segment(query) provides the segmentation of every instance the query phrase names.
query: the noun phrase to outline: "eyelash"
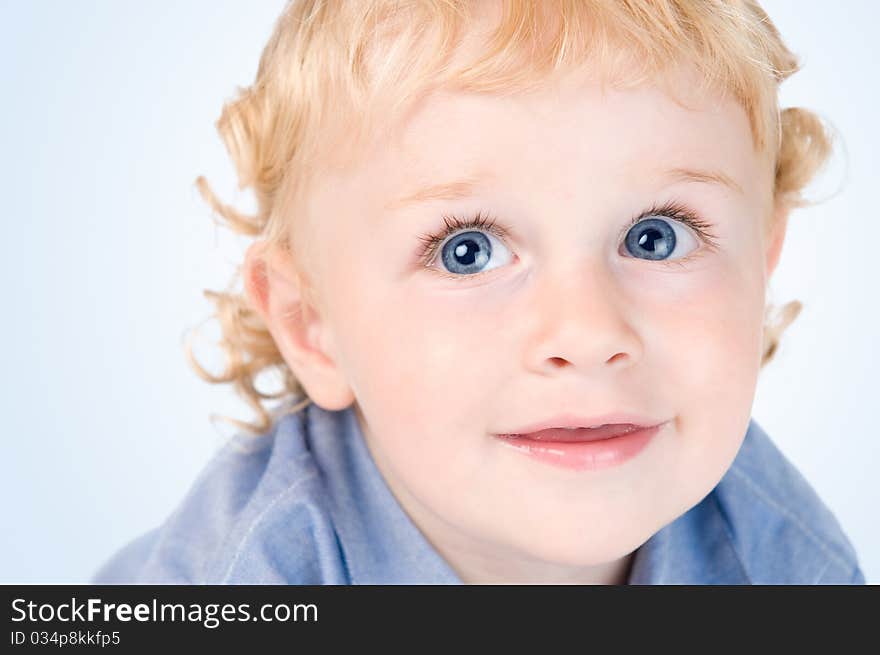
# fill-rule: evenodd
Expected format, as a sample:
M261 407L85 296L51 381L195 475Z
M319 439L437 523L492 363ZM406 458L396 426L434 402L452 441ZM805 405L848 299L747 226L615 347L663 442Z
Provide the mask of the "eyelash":
M418 260L426 267L430 267L438 248L446 238L460 231L486 230L505 242L510 236L510 230L500 224L493 218L480 211L473 217L461 219L454 215L443 215L445 225L439 232L424 234L418 238L423 244L418 253ZM718 249L717 237L711 232L713 226L701 218L692 210L681 202L671 201L659 205L655 205L633 217L623 228L617 238L620 242L628 231L639 222L649 217L660 216L675 220L691 228L706 245L706 249L713 252ZM662 265L670 266L674 265L683 266L696 255L689 255L675 260L656 260ZM442 276L457 279L474 276L453 275L437 271ZM699 249L694 253L698 253L703 249Z

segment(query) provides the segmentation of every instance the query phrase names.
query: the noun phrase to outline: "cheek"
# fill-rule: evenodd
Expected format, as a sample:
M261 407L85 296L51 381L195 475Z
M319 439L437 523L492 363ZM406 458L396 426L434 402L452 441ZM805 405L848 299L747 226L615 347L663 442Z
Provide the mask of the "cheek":
M448 494L449 488L464 489L473 484L490 451L490 440L480 441L479 436L486 426L487 404L498 384L491 378L495 354L491 352L485 322L466 321L467 313L450 312L450 299L437 299L422 290L418 298L408 296L406 292L393 293L363 280L350 308L354 310L351 321L346 321L343 339L347 374L358 404L369 421L374 447L379 449L386 477L403 481L408 491L423 499L430 498L429 504L435 509L444 508L443 515L453 515L458 511Z
M647 313L653 327L646 327L643 332L648 340L645 350L651 360L650 369L658 371L657 381L669 390L665 398L677 416L677 433L680 437L679 449L667 452L669 459L660 466L667 469L672 479L681 481L681 493L695 504L720 479L734 458L747 429L759 374L764 301L764 287L761 269L743 261L718 260L716 264L680 282L665 285L666 302L652 305ZM662 486L647 493L663 493Z
M695 279L686 292L679 295L671 294L665 311L657 310L652 312L664 333L664 341L675 346L657 349L665 355L676 360L666 367L681 377L684 388L701 397L716 397L719 401L730 395L732 390L753 385L759 361L761 330L763 314L763 288L758 280L735 267L719 267L703 278Z
M340 323L343 331L337 335L343 350L347 372L359 402L377 409L382 413L394 413L395 433L417 425L422 431L427 422L453 427L458 423L467 424L481 405L481 394L487 393L487 376L491 376L492 342L488 339L484 316L480 321L468 320L469 313L460 302L427 293L423 287L409 294L405 285L392 292L391 282L363 278L348 291L344 316L351 317Z

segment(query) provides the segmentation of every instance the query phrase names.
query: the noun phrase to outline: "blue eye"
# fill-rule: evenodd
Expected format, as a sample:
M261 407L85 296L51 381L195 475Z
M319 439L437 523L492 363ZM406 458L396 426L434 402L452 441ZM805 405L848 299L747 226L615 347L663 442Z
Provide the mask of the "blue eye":
M650 260L662 260L682 258L691 252L699 245L694 237L690 235L678 221L653 216L638 222L629 229L624 240L624 247L634 257ZM694 246L679 257L670 257L676 250L677 245L682 241L687 242L689 239Z
M462 220L454 216L444 216L445 227L438 233L428 233L421 237L422 245L417 258L424 267L432 268L437 253L444 269L437 272L451 278L461 278L473 275L508 263L512 258L509 252L501 241L509 236L507 229L497 224L494 218L478 213L474 217ZM492 257L499 252L508 252L507 257ZM489 263L489 269L484 268Z
M507 261L492 262L492 256L496 249L493 245L493 241L504 249L504 246L495 237L488 233L473 231L468 231L455 234L440 248L440 258L444 267L448 272L459 275L468 275L483 272L488 264L492 263L491 269L503 264Z

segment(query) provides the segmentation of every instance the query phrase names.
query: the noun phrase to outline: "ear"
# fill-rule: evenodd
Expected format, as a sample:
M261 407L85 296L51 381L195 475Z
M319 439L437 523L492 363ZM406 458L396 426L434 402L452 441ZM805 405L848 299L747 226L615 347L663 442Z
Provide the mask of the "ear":
M787 229L787 223L791 208L786 203L780 202L775 208L773 213L772 222L767 231L765 247L766 273L768 280L776 269L779 260Z
M249 302L265 323L285 361L312 401L324 409L333 411L346 408L354 401L354 395L336 360L329 326L307 299L302 278L297 271L291 254L288 250L257 240L248 249L242 269L245 291Z

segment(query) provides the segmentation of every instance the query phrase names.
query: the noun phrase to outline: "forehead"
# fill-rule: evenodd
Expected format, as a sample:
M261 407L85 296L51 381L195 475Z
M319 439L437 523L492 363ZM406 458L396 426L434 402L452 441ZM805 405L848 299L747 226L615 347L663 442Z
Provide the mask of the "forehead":
M762 183L769 193L772 181L770 158L755 150L748 115L734 99L701 89L694 79L694 74L686 69L672 73L665 82L623 89L604 85L576 72L532 92L507 95L463 93L441 89L423 96L397 124L387 125L355 160L350 172L353 181L360 181L374 197L384 197L387 209L394 209L402 201L437 183L503 183L520 190L541 185L552 188L600 179L604 189L623 191L636 180L648 183L674 169L701 170L726 176L731 186L751 190Z
M576 193L617 197L640 188L656 188L677 170L702 171L726 178L731 193L738 187L764 205L772 194L772 168L768 154L755 151L748 114L733 98L700 87L694 68L672 69L665 81L628 88L603 87L587 71L571 73L537 90L507 95L464 93L441 89L428 93L410 107L396 123L382 125L365 149L348 160L348 165L324 185L338 198L340 192L350 192L379 214L401 208L405 202L441 185L453 194L468 195L474 187L533 194L541 189L573 200Z

